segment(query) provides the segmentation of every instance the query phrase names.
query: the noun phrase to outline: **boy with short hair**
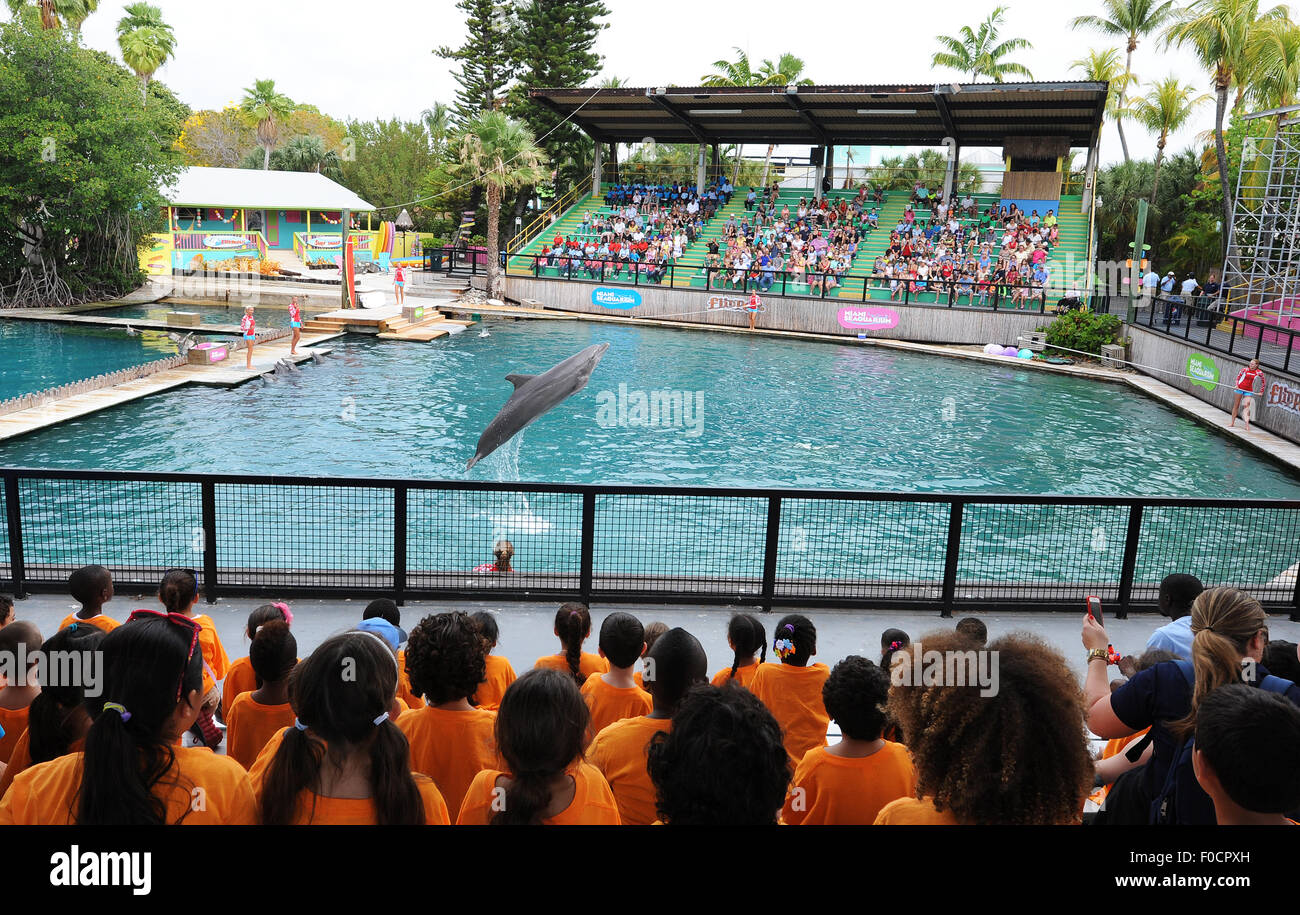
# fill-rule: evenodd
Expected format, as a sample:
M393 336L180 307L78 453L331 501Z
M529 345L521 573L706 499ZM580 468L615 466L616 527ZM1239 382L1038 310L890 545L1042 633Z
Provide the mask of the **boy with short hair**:
M385 633L398 641L393 646L398 661L399 679L397 697L411 710L425 707L424 699L414 693L406 667L405 652L398 647L407 640L407 634L400 626L400 610L395 601L387 598L379 598L370 602L363 611L362 622L377 618L391 625L392 629Z
M7 764L20 737L27 728L30 703L41 691L35 679L35 669L43 642L38 628L28 621L17 621L0 630L0 694L0 763Z
M1198 782L1213 801L1218 825L1298 825L1286 815L1300 807L1300 781L1295 777L1300 768L1300 708L1282 695L1245 684L1233 684L1217 688L1204 697L1198 705L1192 765Z
M646 715L653 709L653 702L649 694L637 686L633 674L633 668L645 650L644 627L638 619L629 613L612 613L602 621L598 643L600 656L608 661L610 668L607 673L592 673L580 690L591 713L591 735L596 735L605 727L621 719Z
M102 606L114 597L113 579L108 569L99 565L87 565L73 572L69 579L69 593L81 605L81 609L74 614L70 614L61 621L59 628L62 629L74 623L85 623L96 627L107 633L118 627L121 623L102 613Z

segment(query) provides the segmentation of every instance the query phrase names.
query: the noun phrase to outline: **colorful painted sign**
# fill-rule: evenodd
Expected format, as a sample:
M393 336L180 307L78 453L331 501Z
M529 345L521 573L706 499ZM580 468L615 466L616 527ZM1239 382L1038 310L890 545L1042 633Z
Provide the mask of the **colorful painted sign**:
M305 243L308 247L316 249L337 249L341 248L341 235L312 235L305 238Z
M247 248L252 246L248 240L241 236L233 235L206 235L203 240L204 247L212 249L228 249Z
M629 310L642 304L642 298L639 292L629 289L619 289L604 287L599 287L592 291L592 303L602 307L618 310Z
M1209 391L1215 390L1220 376L1219 368L1213 357L1197 352L1189 354L1186 366L1186 375L1194 386L1199 386Z
M847 329L863 329L878 330L891 329L897 327L901 321L898 312L888 308L853 306L839 309L837 316L838 324Z
M1265 401L1265 406L1272 407L1278 407L1293 414L1300 415L1300 391L1282 382L1274 382L1269 385Z
M721 294L715 294L708 297L706 304L706 310L748 310L749 298L745 297L726 296Z
M173 258L174 246L171 233L154 233L146 238L140 249L140 261L142 269L150 276L170 276L173 268Z

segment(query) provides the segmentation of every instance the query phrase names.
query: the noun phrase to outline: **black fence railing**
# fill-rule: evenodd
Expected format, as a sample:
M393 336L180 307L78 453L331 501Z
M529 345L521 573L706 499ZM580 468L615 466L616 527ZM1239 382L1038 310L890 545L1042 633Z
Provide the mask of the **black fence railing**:
M1042 284L981 283L938 279L918 280L900 279L892 290L889 278L858 273L771 271L663 263L636 263L622 259L592 259L574 256L510 255L508 261L513 275L530 275L534 278L606 285L643 286L749 295L754 290L761 295L802 299L815 298L848 299L946 307L968 307L1045 312L1049 302L1057 305L1062 296L1049 293L1049 287Z
M436 599L579 600L626 603L932 609L946 615L960 608L1079 609L1086 594L1117 602L1119 612L1154 602L1161 578L1173 572L1192 572L1208 585L1230 585L1248 591L1270 608L1300 618L1300 501L912 494L776 489L677 488L451 481L309 478L10 469L0 471L5 509L0 534L0 580L18 593L64 590L70 572L90 562L110 567L121 589L152 589L170 566L200 569L203 592L210 601L222 595L390 597ZM480 571L503 536L515 546L513 572Z
M1262 366L1285 372L1300 372L1300 330L1234 315L1207 301L1203 304L1177 297L1157 296L1143 302L1144 306L1137 311L1138 325L1189 341L1203 347L1245 359L1258 359ZM1117 297L1111 301L1126 309L1128 299Z

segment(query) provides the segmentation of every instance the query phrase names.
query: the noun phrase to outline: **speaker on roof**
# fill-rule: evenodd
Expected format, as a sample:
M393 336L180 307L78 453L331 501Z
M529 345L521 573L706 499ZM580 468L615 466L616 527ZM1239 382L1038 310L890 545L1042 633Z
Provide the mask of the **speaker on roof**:
M813 147L810 152L810 164L813 166L822 166L824 159L824 147Z

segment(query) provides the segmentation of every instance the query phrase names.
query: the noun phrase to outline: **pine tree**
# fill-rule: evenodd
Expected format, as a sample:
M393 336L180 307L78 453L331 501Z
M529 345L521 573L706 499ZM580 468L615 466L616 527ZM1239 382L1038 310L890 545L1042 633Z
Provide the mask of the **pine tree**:
M600 72L602 59L594 49L598 34L608 24L597 20L610 14L602 0L532 0L517 6L512 56L519 82L510 92L507 108L511 115L524 121L559 171L559 182L566 184L576 179L574 153L576 146L590 143L571 122L561 124L561 115L527 97L529 89L586 86Z
M507 87L514 75L514 65L511 51L515 26L513 11L509 4L495 0L458 0L456 7L466 15L467 38L459 48L439 47L434 52L438 57L459 62L460 68L454 77L459 85L453 109L454 120L457 126L462 126L486 111L494 110L504 99Z

